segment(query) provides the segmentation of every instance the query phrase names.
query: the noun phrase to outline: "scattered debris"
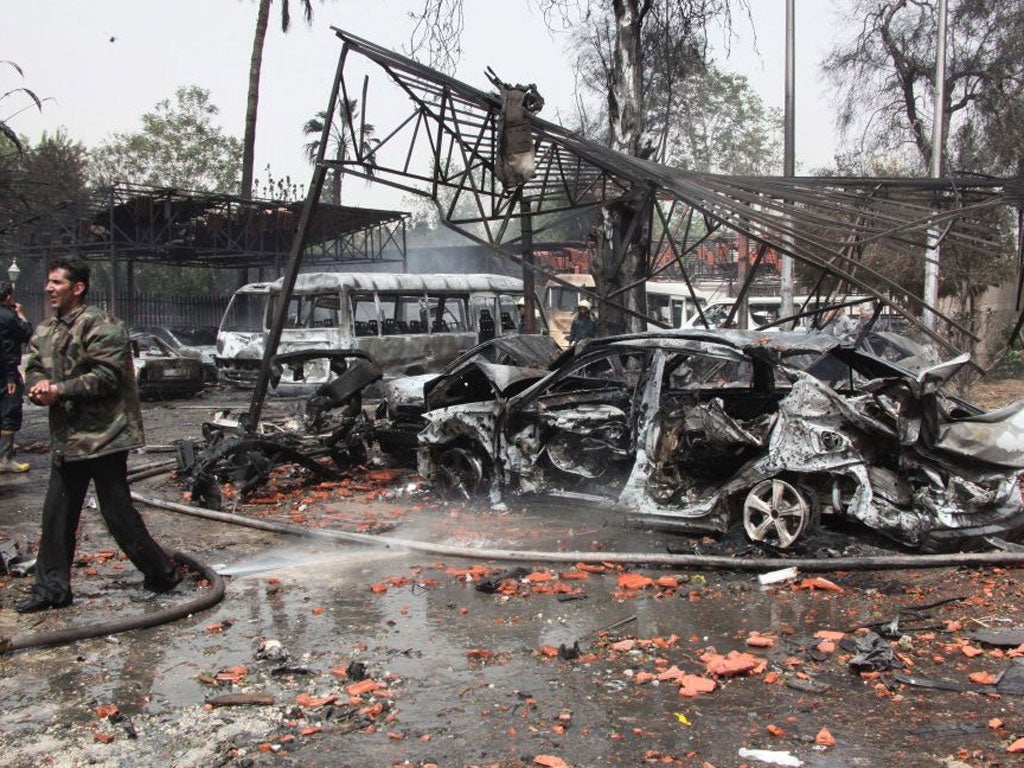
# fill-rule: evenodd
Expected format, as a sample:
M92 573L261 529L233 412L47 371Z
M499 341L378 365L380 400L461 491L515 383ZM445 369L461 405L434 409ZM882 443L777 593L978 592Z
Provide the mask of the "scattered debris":
M766 586L782 583L796 579L798 576L798 571L796 567L788 567L760 574L758 577L759 585Z
M840 640L840 645L844 650L855 654L848 662L849 667L855 671L880 671L903 668L905 664L897 658L894 650L890 644L875 632L869 631L863 635L855 638L846 637Z
M1015 627L1013 628L1002 629L996 630L988 629L974 630L968 635L980 643L1004 648L1008 647L1013 648L1024 645L1024 627Z
M282 368L289 367L293 380L303 380L304 366L315 360L325 360L337 377L330 382L322 385L304 402L304 414L278 423L264 421L251 430L243 418L233 418L225 411L203 426L204 445L184 440L178 447L179 478L187 484L191 501L202 506L219 511L223 502L221 483L231 483L245 499L267 482L274 467L290 463L301 466L319 480L338 480L340 471L365 462L373 425L361 410L362 390L382 377L381 369L366 353L356 350L331 351L314 350L277 355L273 360L275 385L280 380ZM323 463L323 458L332 459L335 469Z
M802 761L788 752L757 749L750 749L741 747L738 752L739 758L757 760L761 762L776 765L797 767L805 765Z
M1024 659L1015 658L1009 666L996 677L988 676L976 677L977 682L964 683L952 680L928 678L917 676L898 674L893 676L899 682L917 687L964 692L969 691L985 694L1013 695L1017 696L1024 695Z
M255 652L255 658L258 660L269 660L279 662L287 661L289 655L287 651L279 640L271 639L258 638L254 640Z
M231 693L207 698L204 702L206 706L212 708L236 706L270 706L276 704L276 697L269 694L245 693Z

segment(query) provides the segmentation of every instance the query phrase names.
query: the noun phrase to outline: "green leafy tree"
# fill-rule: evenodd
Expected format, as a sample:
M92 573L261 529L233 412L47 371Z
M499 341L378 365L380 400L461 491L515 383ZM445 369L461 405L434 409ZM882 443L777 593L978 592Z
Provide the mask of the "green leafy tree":
M232 193L236 190L240 164L241 144L236 138L226 135L216 121L218 109L210 100L210 92L196 85L176 89L173 101L165 98L142 117L142 129L136 133L115 135L91 152L90 177L96 186L107 186L118 183L131 183L209 193ZM183 294L219 294L232 289L239 279L228 271L199 268L177 268L152 264L143 264L135 266L135 286L137 291L173 291ZM105 276L108 267L104 265L97 271Z
M210 91L197 86L182 86L175 91L174 100L164 99L142 117L142 129L136 133L117 133L92 152L91 176L97 184L102 185L124 182L208 192L229 193L237 189L241 147L237 139L224 133L220 126L214 122L220 110L210 101Z
M332 121L325 156L336 161L344 161L353 147L353 140L348 129L349 122L358 127L359 108L357 99L338 99L337 117ZM303 134L312 139L303 146L309 163L315 163L319 150L327 115L325 111L319 111L316 116L307 120L303 127ZM327 201L337 205L341 204L343 173L341 167L332 168L329 187L323 191ZM376 129L372 124L362 124L361 129L362 153L369 152L378 141L374 136Z
M647 124L653 147L652 158L665 164L693 171L728 174L777 174L781 168L782 115L778 109L768 109L744 76L723 71L710 62L706 63L697 53L672 50L648 57L650 87L646 91ZM586 92L602 97L605 77L602 58L593 56L594 48L580 51L582 64L590 69L581 73L581 85ZM589 125L581 124L578 131L597 140L607 140L607 131L600 130L603 112L600 107L589 115ZM686 76L680 75L681 60L688 60ZM674 75L663 70L677 69Z
M712 65L681 82L673 94L653 91L652 101L666 100L650 119L657 126L664 115L668 116L663 129L664 142L659 151L663 163L688 170L713 173L763 175L779 173L781 169L782 114L777 110L767 109L744 76L723 72Z
M270 9L273 0L258 0L257 17L248 79L247 100L242 150L242 164L239 194L243 199L249 199L253 195L254 181L255 143L260 84L264 44L269 25ZM281 31L286 34L291 26L291 8L289 0L279 0ZM313 9L312 0L300 0L306 24L311 25L313 17Z
M21 271L20 284L28 289L35 300L42 294L32 293L42 286L44 276L40 260L21 258L21 246L46 241L62 231L75 231L79 223L78 215L88 201L87 175L88 153L83 144L70 138L66 131L62 129L51 135L44 133L35 145L21 138L22 152L0 152L0 248L9 251L12 258L17 257ZM42 313L34 306L31 315L37 319ZM8 267L6 262L0 266L0 274Z
M41 111L43 102L32 90L24 87L12 87L0 92L0 231L7 232L26 214L27 205L23 194L26 183L26 178L18 155L24 151L25 140L18 135L12 124L13 118L25 110L34 106ZM0 71L6 73L11 70L19 77L23 77L23 70L14 62L5 60L0 62Z

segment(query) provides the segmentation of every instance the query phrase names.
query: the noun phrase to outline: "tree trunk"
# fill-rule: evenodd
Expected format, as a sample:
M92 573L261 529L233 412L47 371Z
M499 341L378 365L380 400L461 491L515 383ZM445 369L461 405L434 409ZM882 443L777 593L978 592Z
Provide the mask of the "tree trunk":
M608 110L611 147L627 155L643 157L644 111L640 33L642 21L637 0L613 0L615 35L612 65L608 74ZM634 217L649 217L649 212L641 202L644 198L642 194L633 194L626 199L607 207L605 231L613 233L611 242L601 239L593 269L598 296L608 296L625 286L643 280L647 275L647 256L650 232L643 219L638 223L621 259L616 255ZM603 335L642 331L647 328L644 320L604 304L599 310L599 324ZM634 288L616 295L615 302L646 315L646 293L642 282Z
M243 144L242 175L239 194L243 199L250 199L252 195L254 172L255 140L263 49L268 25L271 0L259 0L258 14L251 57Z
M345 158L345 144L341 136L337 142L336 155L335 159L339 164L333 170L332 178L331 197L332 203L336 206L340 206L342 193L342 170L340 164ZM341 129L344 130L344 125Z
M613 0L615 35L612 66L609 72L608 95L608 107L611 148L631 156L639 157L644 120L639 12L637 0Z
M604 236L600 237L592 270L597 294L602 297L613 296L612 301L646 317L646 291L643 283L633 288L620 292L626 286L647 277L647 251L649 243L649 208L645 205L646 197L642 190L635 190L624 198L611 204L604 209ZM597 315L601 336L646 331L646 320L607 304L602 304ZM634 226L633 221L640 217Z

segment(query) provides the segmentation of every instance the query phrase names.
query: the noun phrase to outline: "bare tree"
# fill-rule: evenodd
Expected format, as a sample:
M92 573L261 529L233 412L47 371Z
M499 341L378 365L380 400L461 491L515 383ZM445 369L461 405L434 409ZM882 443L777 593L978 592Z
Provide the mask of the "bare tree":
M828 56L823 65L824 73L838 89L840 107L836 121L846 136L859 136L865 154L907 151L922 169L930 167L933 150L931 132L937 36L937 0L853 0L848 27L858 32ZM943 124L943 136L955 141L963 126L981 121L995 128L1007 103L1018 103L1024 77L1024 0L950 0ZM993 133L985 141L999 138Z
M550 29L581 29L585 32L578 39L577 56L601 73L607 120L604 134L610 147L633 157L650 158L666 143L651 122L645 95L651 90L654 69L649 66L649 55L672 60L673 66L660 68L661 86L668 87L700 68L706 49L709 24L717 20L729 29L733 6L747 8L747 0L535 0ZM598 294L606 296L642 281L648 270L650 200L640 190L607 207L601 227L594 275ZM451 68L459 53L462 28L462 0L424 0L423 11L414 15L417 23L411 44L413 51L427 49L432 64ZM606 306L600 317L603 331L609 333L640 329L644 321ZM639 285L622 293L622 304L634 311L646 315L644 289Z
M857 137L861 146L852 155L869 166L878 162L904 164L904 174L921 173L931 166L933 154L932 132L938 21L937 0L854 0L849 27L857 32L829 56L823 64L824 73L838 88L840 99L838 124L847 137ZM1020 174L1024 167L1024 146L1019 123L1024 114L1024 0L949 0L948 35L942 112L944 169L999 175ZM1001 284L1012 274L1012 222L1004 211L984 214L989 221L990 256L979 259L975 250L965 253L950 245L943 245L940 295L955 300L959 320L974 331L984 330L977 325L977 301L987 288ZM921 285L921 260L868 252L882 270L907 284Z

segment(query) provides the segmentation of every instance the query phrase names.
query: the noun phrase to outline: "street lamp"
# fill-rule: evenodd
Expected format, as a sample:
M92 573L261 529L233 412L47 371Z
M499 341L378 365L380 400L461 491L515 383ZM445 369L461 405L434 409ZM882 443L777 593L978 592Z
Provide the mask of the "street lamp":
M16 285L19 276L21 271L16 262L16 258L12 258L12 261L7 270L7 274L12 285Z

